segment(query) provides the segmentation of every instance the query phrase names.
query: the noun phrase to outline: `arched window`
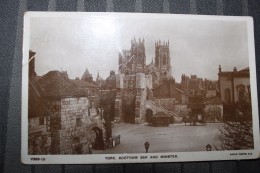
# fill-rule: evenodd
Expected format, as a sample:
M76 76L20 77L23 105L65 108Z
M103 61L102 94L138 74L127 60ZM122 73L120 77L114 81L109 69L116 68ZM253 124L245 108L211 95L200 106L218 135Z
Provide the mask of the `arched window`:
M238 87L237 85L238 99L239 102L246 101L246 95L245 86L243 85L239 85Z
M163 65L166 65L167 64L167 60L165 54L163 57Z
M230 89L225 89L225 101L226 103L230 103L231 99Z
M155 58L155 65L159 66L157 65L159 65L159 57L157 55Z
M141 53L138 53L137 59L138 58L137 60L138 64L143 64L143 57Z

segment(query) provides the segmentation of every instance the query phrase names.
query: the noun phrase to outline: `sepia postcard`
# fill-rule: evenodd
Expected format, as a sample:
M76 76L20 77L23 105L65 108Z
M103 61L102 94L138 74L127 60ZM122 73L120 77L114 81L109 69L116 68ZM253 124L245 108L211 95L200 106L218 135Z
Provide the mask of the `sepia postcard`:
M24 17L23 65L22 76L22 145L21 154L22 162L26 164L80 164L166 162L198 161L215 160L235 160L259 158L260 153L259 134L259 122L253 24L253 18L245 17L161 14L58 12L27 12Z

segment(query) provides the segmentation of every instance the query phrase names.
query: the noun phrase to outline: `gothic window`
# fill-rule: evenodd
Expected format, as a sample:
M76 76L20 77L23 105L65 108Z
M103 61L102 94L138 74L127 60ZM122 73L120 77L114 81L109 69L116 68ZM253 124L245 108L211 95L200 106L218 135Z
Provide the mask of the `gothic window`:
M138 63L139 64L143 64L143 58L141 53L138 53L138 58L137 56L138 60L137 59Z
M230 103L231 100L230 89L225 89L225 101L226 103Z
M166 65L167 63L166 56L164 54L163 59L163 65Z
M159 63L158 58L159 60L158 56L156 56L155 61L155 65L159 65Z

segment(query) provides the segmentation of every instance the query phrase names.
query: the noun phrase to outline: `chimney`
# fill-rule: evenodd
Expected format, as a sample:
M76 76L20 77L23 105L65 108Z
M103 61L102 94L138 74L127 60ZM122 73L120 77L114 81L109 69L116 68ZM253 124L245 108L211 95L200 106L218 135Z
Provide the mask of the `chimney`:
M233 70L235 72L237 72L237 68L235 66Z
M221 69L221 65L219 65L219 72L220 74L222 67Z

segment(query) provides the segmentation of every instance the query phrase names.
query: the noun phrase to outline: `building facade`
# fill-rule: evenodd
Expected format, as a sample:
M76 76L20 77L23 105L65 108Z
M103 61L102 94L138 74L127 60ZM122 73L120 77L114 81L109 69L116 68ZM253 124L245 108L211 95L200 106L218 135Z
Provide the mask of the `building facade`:
M220 67L219 65L218 82L219 88L219 92L224 108L224 119L227 120L239 120L239 117L243 111L243 110L238 110L237 105L241 103L246 103L251 105L251 100L250 79L250 75L249 68L246 68L238 71L236 67L234 67L233 71L222 71L221 65Z

